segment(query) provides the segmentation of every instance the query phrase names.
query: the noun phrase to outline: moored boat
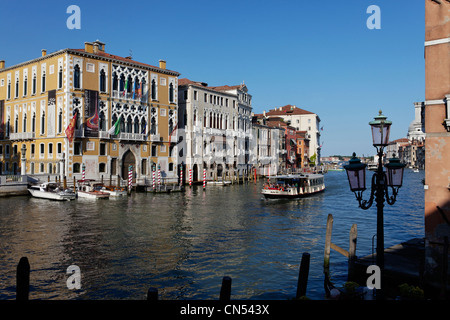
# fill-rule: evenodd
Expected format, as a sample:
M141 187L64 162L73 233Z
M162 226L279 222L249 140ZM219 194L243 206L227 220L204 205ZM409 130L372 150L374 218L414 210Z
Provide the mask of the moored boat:
M64 200L74 200L76 197L76 193L69 189L63 190L60 185L60 184L52 182L45 182L38 185L31 186L28 190L32 196L38 198L63 201Z
M95 190L107 193L112 197L125 196L127 195L127 191L125 188L121 188L116 186L105 186L105 185L101 183L94 184L94 190Z
M109 199L110 195L109 193L97 190L94 189L93 184L92 185L93 180L90 180L86 179L84 180L80 180L76 183L78 184L77 191L78 198L97 199Z
M300 174L298 175L280 175L269 177L269 181L265 185L261 192L266 198L295 198L304 197L321 192L325 190L324 175L320 174Z

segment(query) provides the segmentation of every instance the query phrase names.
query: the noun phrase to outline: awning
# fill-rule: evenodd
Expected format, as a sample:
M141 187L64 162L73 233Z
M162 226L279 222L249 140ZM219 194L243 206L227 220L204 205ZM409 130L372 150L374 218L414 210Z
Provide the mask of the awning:
M297 143L295 139L291 139L291 142L296 145Z

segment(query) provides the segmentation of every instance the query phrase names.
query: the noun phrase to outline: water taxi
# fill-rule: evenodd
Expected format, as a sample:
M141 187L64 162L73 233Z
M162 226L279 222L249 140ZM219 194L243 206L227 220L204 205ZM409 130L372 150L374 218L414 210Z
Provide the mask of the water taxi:
M54 200L74 200L76 197L76 193L69 189L63 190L60 185L60 184L52 182L45 182L38 185L34 185L28 188L29 193L34 197L38 198Z
M81 180L77 181L78 186L77 187L77 192L78 198L99 199L109 199L110 195L109 193L97 190L96 191L91 183L95 180L84 179L86 180Z
M269 177L269 181L265 185L261 192L265 198L295 198L304 197L321 192L325 190L324 175L320 174L299 174L297 175L278 175Z

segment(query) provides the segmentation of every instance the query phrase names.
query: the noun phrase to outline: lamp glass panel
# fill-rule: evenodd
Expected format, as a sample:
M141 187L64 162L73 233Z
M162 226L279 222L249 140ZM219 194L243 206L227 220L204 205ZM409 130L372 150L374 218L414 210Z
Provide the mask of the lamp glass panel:
M384 124L386 125L372 125L371 127L372 131L373 145L376 146L387 146L389 142L390 127L389 123L388 125Z
M387 185L393 187L400 187L402 186L403 174L403 168L397 168L395 169L388 169L387 174Z
M356 191L365 190L365 171L366 170L363 169L359 170L347 170L347 174L350 186L351 191Z

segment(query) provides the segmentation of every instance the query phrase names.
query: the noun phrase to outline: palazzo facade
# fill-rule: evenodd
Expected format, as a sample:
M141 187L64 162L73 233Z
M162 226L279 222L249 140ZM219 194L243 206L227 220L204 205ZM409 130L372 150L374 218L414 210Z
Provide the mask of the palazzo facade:
M155 66L135 61L130 57L121 57L105 52L105 44L98 41L86 42L84 49L65 49L49 54L43 49L41 57L9 67L5 67L5 61L0 61L0 174L55 175L65 176L69 179L81 179L84 172L85 179L115 179L128 180L128 170L132 169L134 182L143 183L152 176L152 170L160 170L164 179L177 179L177 125L178 72L166 69L166 62L162 60ZM71 121L75 129L70 133ZM25 162L25 168L20 167Z
M203 169L206 169L206 179L211 180L223 177L239 176L246 175L253 165L250 160L253 140L252 135L252 125L251 120L252 116L251 97L245 84L229 86L210 87L207 83L193 81L185 78L179 80L179 129L184 131L180 135L184 137L183 150L179 154L179 162L185 170L184 178L189 179L189 172L193 182L203 180Z

